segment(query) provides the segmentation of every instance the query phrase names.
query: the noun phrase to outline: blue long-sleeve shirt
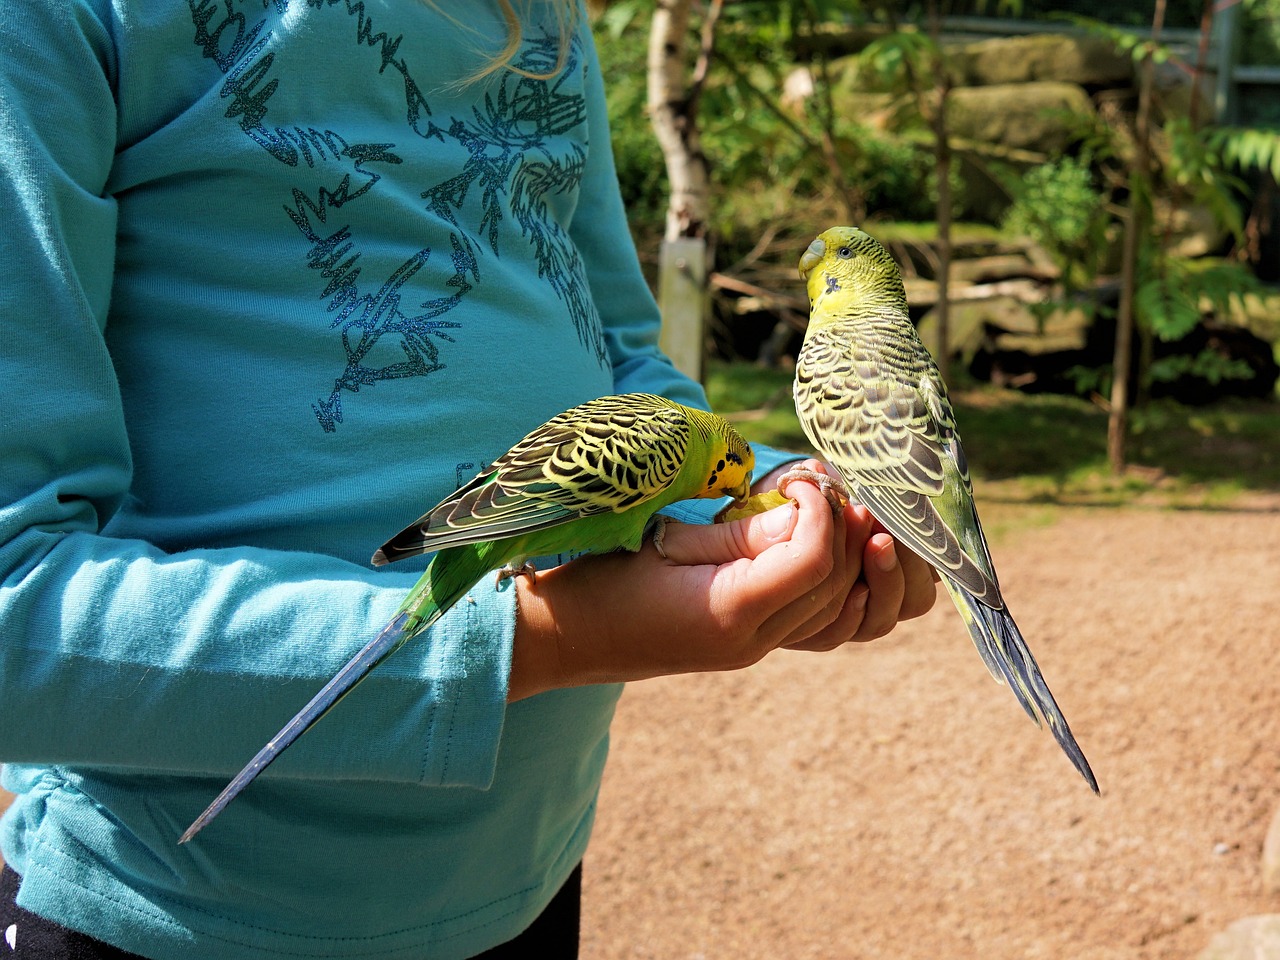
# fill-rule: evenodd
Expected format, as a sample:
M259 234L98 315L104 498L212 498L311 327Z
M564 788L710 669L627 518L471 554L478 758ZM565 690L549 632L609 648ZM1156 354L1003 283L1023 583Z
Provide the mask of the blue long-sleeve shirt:
M146 957L467 957L517 934L538 912L584 853L619 686L562 690L506 705L515 594L483 581L435 627L384 664L189 846L175 838L251 754L392 614L424 563L373 571L367 558L383 540L551 415L593 396L641 389L702 406L705 397L656 350L657 311L640 274L615 182L598 63L585 25L578 28L565 69L548 81L509 71L466 85L506 31L498 6L473 2L446 15L419 0L36 0L0 6L0 223L4 223L0 356L0 758L17 800L0 829L4 858L23 876L22 905ZM558 38L534 15L515 65L538 74L556 63ZM783 458L761 450L761 475Z

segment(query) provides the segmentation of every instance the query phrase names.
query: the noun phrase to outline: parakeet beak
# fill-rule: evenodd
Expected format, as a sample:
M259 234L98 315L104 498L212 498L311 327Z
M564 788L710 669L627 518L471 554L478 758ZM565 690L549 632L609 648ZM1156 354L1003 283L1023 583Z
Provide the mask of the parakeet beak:
M730 488L725 488L722 490L723 494L732 497L736 504L740 504L744 502L749 498L752 479L752 475L749 472L742 480L740 484Z
M799 261L799 272L802 279L807 281L809 273L819 264L825 255L825 242L819 238L813 241L802 255Z

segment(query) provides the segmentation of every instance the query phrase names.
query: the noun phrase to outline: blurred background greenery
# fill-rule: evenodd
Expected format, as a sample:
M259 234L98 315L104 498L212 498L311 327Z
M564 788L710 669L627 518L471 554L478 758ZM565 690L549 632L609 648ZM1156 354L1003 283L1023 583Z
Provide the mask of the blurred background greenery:
M810 238L833 223L858 223L885 242L902 265L912 313L928 346L943 354L976 476L1014 497L1092 501L1152 497L1168 503L1217 504L1251 490L1280 491L1278 382L1280 365L1280 250L1273 231L1280 169L1280 0L1224 4L1191 0L1116 5L1105 0L887 3L846 0L705 1L688 3L688 92L709 178L706 379L716 409L735 416L753 439L803 449L789 397L790 368L808 310L794 264ZM612 0L598 15L596 31L606 78L619 175L638 248L656 280L669 192L666 161L652 130L645 67L655 7L640 0ZM1125 284L1131 289L1132 355L1128 360L1127 469L1108 472L1107 436ZM1134 230L1133 268L1123 271L1125 231ZM938 309L944 272L946 316Z

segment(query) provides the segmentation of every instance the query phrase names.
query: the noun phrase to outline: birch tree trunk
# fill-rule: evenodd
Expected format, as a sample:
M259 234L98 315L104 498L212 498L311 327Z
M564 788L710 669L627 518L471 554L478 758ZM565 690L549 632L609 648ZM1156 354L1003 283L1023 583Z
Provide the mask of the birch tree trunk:
M705 237L708 214L709 176L705 157L701 150L696 115L698 86L691 84L688 65L688 42L692 0L658 0L652 22L648 52L647 100L652 125L663 154L668 174L670 191L665 237L668 241L691 237Z
M702 32L702 44L691 75L689 71L689 42L692 0L658 0L652 22L647 62L647 97L651 123L665 159L670 194L660 266L658 299L664 320L660 344L680 370L696 380L702 380L709 274L707 228L709 217L709 172L698 134L697 109L710 58L714 30L723 0L714 0L709 6Z

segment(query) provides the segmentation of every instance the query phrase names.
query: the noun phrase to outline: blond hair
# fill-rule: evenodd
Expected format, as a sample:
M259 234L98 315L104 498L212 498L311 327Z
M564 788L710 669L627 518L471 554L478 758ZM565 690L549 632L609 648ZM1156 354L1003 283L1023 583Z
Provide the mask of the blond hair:
M497 0L507 29L506 39L502 49L462 82L471 83L506 69L534 79L549 79L559 73L567 61L574 33L578 25L580 14L578 0L520 0L520 10L514 0ZM524 39L521 14L528 14L535 2L549 8L554 18L558 37L557 59L552 69L544 73L527 70L516 65L515 61ZM463 23L458 17L443 9L444 4L433 0L423 0L443 15L457 23Z

